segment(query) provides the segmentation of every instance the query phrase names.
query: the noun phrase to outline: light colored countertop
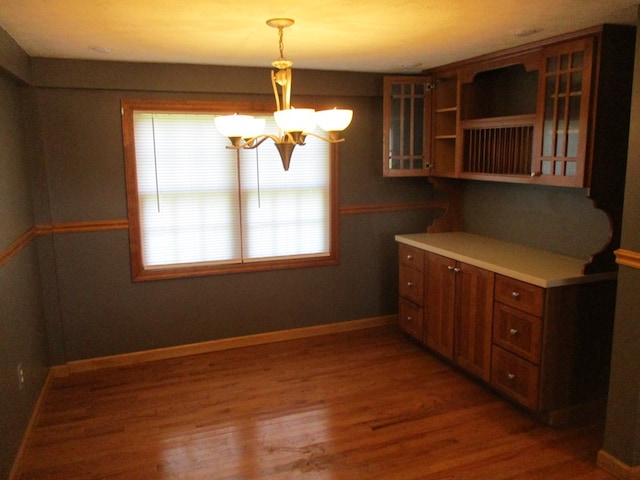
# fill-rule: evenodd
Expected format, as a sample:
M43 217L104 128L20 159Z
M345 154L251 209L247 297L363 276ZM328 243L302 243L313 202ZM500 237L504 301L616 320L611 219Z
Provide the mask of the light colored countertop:
M583 267L588 262L584 260L556 254L520 245L462 232L453 232L449 233L424 233L396 235L395 241L437 254L545 288L607 280L616 278L616 271L599 274L583 275Z

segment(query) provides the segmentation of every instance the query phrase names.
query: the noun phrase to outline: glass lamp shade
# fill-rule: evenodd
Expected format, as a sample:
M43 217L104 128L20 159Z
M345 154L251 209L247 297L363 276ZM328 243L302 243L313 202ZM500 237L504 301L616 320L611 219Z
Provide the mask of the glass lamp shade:
M227 137L232 137L249 138L260 134L264 126L264 120L256 119L252 116L248 115L242 115L232 114L234 115L219 116L215 118L216 127L221 134Z
M334 109L320 111L316 113L317 124L324 130L328 132L336 131L341 131L347 128L351 123L354 111L346 109L338 109L334 108Z
M304 108L297 109L291 108L292 109L281 110L274 112L274 118L280 129L285 132L308 132L314 129L316 124L315 111L316 110Z
M248 123L247 126L248 127L243 136L243 138L253 138L259 136L263 132L265 125L265 118L252 118L252 122Z

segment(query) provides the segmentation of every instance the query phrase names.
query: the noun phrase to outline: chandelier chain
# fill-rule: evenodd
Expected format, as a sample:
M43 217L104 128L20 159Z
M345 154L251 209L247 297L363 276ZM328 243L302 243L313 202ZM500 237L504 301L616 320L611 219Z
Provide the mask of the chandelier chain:
M283 31L283 27L279 25L278 29L279 33L279 47L280 59L284 59L284 50Z

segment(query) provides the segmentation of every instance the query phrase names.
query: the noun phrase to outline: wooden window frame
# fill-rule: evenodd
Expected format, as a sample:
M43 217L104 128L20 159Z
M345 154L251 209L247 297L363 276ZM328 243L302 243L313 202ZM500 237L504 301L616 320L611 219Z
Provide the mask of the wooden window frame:
M226 114L238 112L261 115L274 113L272 103L247 102L170 101L166 100L123 99L121 105L127 205L129 226L130 255L133 281L158 280L213 275L300 268L319 267L335 265L339 262L338 181L338 144L330 144L330 182L329 189L330 201L329 224L330 232L329 236L330 248L329 255L299 258L273 259L234 264L212 265L168 266L164 268L145 268L142 257L140 211L138 200L138 189L133 120L134 111L147 111L167 113L193 113ZM325 109L325 105L309 105L310 108ZM291 162L295 162L295 154Z

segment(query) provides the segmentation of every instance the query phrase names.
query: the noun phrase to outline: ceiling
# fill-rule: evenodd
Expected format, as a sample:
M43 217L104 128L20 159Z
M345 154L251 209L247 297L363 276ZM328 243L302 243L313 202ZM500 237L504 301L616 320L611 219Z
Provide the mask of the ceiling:
M266 25L266 19L285 16L295 20L295 24L284 30L284 55L298 68L371 72L413 72L604 23L636 24L638 0L309 0L305 1L251 0L0 0L0 25L30 56L115 61L178 63L268 67L278 56L278 31Z

